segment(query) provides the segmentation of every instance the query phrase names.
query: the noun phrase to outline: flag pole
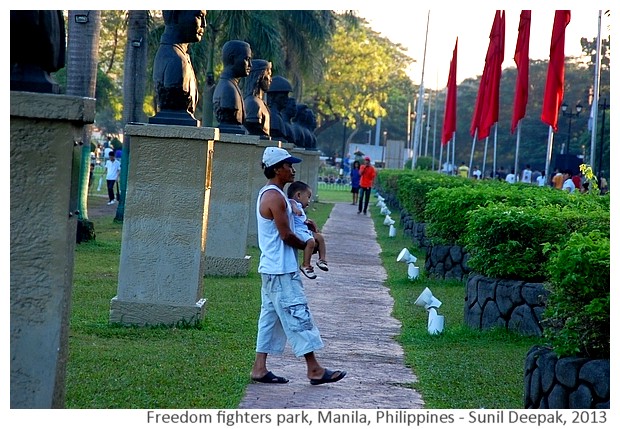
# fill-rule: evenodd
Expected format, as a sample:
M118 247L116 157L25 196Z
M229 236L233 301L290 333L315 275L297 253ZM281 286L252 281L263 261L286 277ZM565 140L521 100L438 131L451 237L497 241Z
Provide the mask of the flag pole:
M425 41L421 79L419 91L418 102L416 113L416 120L414 134L414 153L412 161L412 168L414 170L417 159L417 152L421 147L419 146L421 122L424 109L424 76L426 55L428 35L428 31L430 18L430 9L427 15L427 21Z
M452 175L454 175L454 166L456 165L455 162L455 153L456 133L454 130L452 140L453 141L452 148Z
M496 158L497 148L498 128L498 122L496 122L495 125L494 144L493 164L493 168L491 176L493 178L495 175L496 170L497 172L496 165Z
M516 139L515 158L515 165L514 169L515 173L518 169L519 151L520 138L521 132L521 121L520 119L517 123L517 135ZM545 177L548 178L548 176Z
M553 130L552 126L549 126L548 137L547 152L546 156L545 173L546 178L550 178L550 165L552 153L553 139L554 133L553 135Z
M432 92L433 91L429 92L429 100L426 127L426 132L425 145L424 156L427 157L428 155L428 144L430 128L430 120L432 101Z
M434 114L433 126L433 130L432 161L432 169L434 172L435 166L435 158L434 158L436 150L436 136L437 114L437 101L438 95L436 92L436 100ZM438 73L437 71L436 84L436 88L438 88Z
M485 139L484 152L483 162L482 171L482 177L485 177L486 168L487 152L489 138L488 135Z
M596 58L593 95L591 111L592 121L590 157L590 163L592 170L598 172L600 177L601 165L595 165L596 149L597 122L598 114L598 105L600 86L600 70L601 58L600 54L602 45L601 40L601 23L602 11L599 9L598 20L598 31L597 35Z
M472 142L470 157L469 168L470 173L472 171L473 159L475 149L475 145L477 138L477 134L478 130L476 127L474 134Z

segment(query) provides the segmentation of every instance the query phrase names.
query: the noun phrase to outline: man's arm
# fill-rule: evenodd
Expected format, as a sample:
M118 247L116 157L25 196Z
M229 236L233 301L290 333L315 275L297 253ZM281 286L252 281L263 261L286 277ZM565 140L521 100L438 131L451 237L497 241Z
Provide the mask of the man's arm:
M274 190L267 190L262 196L259 209L260 213L264 218L273 219L281 239L288 245L297 249L305 249L305 243L297 237L290 227L287 213L286 212L286 201L280 194L280 193Z

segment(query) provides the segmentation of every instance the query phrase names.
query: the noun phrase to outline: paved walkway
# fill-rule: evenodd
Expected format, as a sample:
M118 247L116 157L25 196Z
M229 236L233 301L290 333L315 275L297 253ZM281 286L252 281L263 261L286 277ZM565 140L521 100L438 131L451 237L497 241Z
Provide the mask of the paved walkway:
M379 408L402 409L423 408L424 404L419 392L403 386L416 380L415 375L405 366L402 348L393 338L400 333L400 322L391 316L393 300L383 283L387 276L378 255L380 251L373 223L369 216L357 215L357 207L347 203L337 203L322 231L326 239L328 261L330 269L327 273L316 268L317 280L304 279L310 307L326 347L316 353L321 364L332 370L344 369L348 375L337 383L311 386L307 378L304 358L295 358L288 345L283 356L268 356L268 367L276 374L289 378L290 383L282 385L250 384L239 407L250 409L374 409ZM372 200L370 210L378 210Z

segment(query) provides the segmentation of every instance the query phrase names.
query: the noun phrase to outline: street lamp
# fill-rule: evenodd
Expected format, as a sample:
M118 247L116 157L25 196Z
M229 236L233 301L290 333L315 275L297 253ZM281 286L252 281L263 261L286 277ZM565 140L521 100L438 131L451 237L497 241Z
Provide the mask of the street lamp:
M604 137L605 127L605 111L610 107L607 101L607 98L603 98L603 104L598 103L598 108L603 110L602 111L601 133L600 140L599 161L597 166L598 168L598 173L599 181L602 174L603 168L602 170L603 152Z
M566 154L570 154L569 149L571 134L572 117L578 117L582 111L583 107L579 102L575 107L576 112L573 114L572 108L568 112L568 106L565 102L561 105L562 115L569 118L569 122L568 133L566 148Z
M344 164L346 144L346 128L348 120L349 120L347 116L342 118L343 126L343 136L341 160L341 167L343 170L343 174L344 172Z

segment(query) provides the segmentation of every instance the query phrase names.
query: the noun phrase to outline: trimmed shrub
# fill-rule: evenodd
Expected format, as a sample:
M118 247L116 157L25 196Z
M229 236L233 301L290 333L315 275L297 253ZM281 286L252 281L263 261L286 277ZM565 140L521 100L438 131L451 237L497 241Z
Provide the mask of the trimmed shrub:
M606 206L606 202L602 198L592 195L571 194L548 187L539 187L521 183L511 184L493 181L477 181L480 185L454 189L440 188L429 192L424 216L427 221L426 234L434 244L454 244L465 245L464 237L468 219L467 214L471 211L488 205L492 203L504 203L517 207L570 206L586 212L597 211Z
M610 240L608 232L592 231L586 234L574 233L564 244L547 244L544 252L550 254L547 267L550 280L548 300L543 322L543 334L550 342L558 356L578 356L609 359L610 355Z
M466 214L467 224L464 236L465 248L469 255L468 265L474 271L490 277L542 282L548 278L546 264L549 257L542 251L546 243L563 244L576 230L585 233L597 230L603 235L609 236L609 213L600 208L584 211L578 208L557 205L540 207L534 206L515 206L505 203L494 203L485 207L481 207Z

